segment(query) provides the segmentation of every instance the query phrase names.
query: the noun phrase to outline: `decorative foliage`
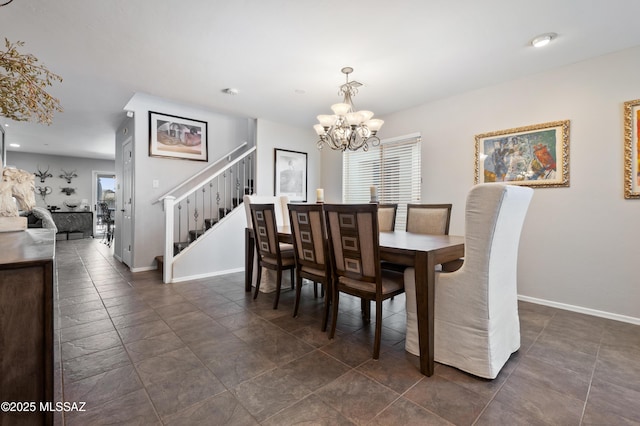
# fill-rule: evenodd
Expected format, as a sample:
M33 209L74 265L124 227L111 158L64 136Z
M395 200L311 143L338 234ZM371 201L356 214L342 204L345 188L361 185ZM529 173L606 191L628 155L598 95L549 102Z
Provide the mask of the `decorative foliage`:
M54 112L63 110L58 99L50 95L45 89L53 85L54 81L62 82L62 78L48 70L44 65L40 64L35 56L18 52L17 47L21 47L25 44L19 41L13 44L5 37L5 45L6 51L0 53L0 115L16 121L28 121L34 119L41 123L51 124Z

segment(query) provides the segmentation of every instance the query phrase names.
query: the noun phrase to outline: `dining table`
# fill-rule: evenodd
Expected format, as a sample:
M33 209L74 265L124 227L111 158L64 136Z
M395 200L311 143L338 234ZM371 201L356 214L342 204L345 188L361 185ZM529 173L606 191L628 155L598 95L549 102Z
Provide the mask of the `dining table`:
M404 231L394 231L379 233L380 257L381 261L386 261L405 266L415 268L415 280L418 330L420 354L420 372L428 376L432 376L434 369L434 326L435 292L436 270L437 265L456 260L464 257L464 237L452 235L432 235L412 233ZM251 279L253 270L254 242L252 229L246 227L245 236L245 291L251 291ZM291 231L288 226L282 226L277 229L280 242L292 242Z

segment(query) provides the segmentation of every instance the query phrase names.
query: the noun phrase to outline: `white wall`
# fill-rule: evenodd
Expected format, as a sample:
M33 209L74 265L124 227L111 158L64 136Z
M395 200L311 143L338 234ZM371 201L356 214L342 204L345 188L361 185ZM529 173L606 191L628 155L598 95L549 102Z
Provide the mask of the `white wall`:
M253 145L249 139L252 128L251 119L224 115L140 93L136 93L126 106L126 110L134 111L135 116L134 161L135 165L134 178L135 207L133 245L134 249L133 270L142 270L153 266L155 256L163 254L164 240L164 216L161 203L153 204L155 200L185 180L246 141ZM208 122L208 162L182 160L153 157L149 157L149 111L151 111ZM159 183L159 188L153 188L152 183L156 179Z
M244 206L239 207L226 216L224 221L217 225L215 231L199 238L196 244L184 250L174 264L173 275L173 282L197 279L236 272L244 270L244 239L246 223L246 216Z
M640 277L636 263L640 238L640 200L624 200L623 195L623 102L640 98L640 85L637 76L640 65L640 48L635 48L501 85L467 93L386 116L380 137L393 137L420 131L422 138L422 202L453 202L451 234L464 234L464 209L466 194L474 182L474 138L476 134L566 119L570 119L570 188L536 188L522 234L519 258L519 295L557 304L567 304L569 308L640 323ZM341 161L326 162L323 155L322 181L325 186L332 184L331 193L335 193L340 182L335 177L341 170Z
M48 177L43 184L36 176L35 183L36 187L51 187L52 193L46 196L46 202L36 191L36 205L41 207L56 206L63 210L68 210L63 203L65 200L74 199L81 200L86 199L90 205L92 198L92 188L94 184L92 171L100 171L115 172L115 161L51 155L27 153L10 150L7 154L7 164L34 173L38 172L38 166L43 172L48 168L53 177ZM72 179L70 185L65 179L58 177L63 173L62 169L70 172L74 171L79 176ZM60 190L67 187L74 188L76 192L68 196Z
M274 149L278 148L307 153L308 166L307 202L315 202L316 188L320 187L320 154L315 146L316 134L312 128L297 128L265 120L259 119L257 125L257 141L256 190L256 195L274 195Z

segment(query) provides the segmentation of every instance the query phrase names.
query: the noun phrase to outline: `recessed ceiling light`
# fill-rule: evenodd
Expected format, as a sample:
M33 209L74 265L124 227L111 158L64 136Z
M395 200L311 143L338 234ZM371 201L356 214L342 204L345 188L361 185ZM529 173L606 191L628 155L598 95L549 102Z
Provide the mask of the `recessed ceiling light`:
M239 92L239 90L234 88L224 88L226 89L222 89L222 92L229 95L237 95Z
M304 94L307 92L303 89L296 89L293 91L297 94Z
M14 143L10 143L9 146L12 147L20 147L20 144Z
M531 41L531 45L537 48L542 47L547 45L553 40L558 37L556 33L546 33L540 35L536 37Z

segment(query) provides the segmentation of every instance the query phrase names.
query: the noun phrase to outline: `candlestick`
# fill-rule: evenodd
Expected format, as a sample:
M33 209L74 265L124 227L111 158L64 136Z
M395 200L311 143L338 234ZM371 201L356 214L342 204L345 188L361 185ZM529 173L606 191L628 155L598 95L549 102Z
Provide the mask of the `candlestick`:
M371 185L373 186L370 186L370 202L377 202L378 200L377 193L377 189L375 185Z

